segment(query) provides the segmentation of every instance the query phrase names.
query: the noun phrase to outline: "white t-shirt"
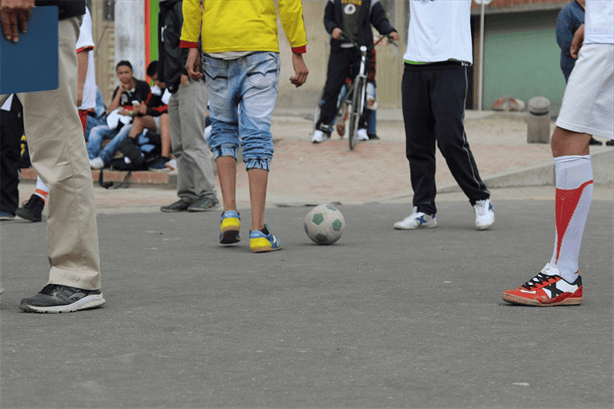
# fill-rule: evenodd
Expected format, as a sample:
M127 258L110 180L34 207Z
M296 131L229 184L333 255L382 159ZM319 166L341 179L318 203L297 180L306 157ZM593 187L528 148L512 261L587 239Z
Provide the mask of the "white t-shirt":
M80 110L86 110L94 108L96 105L96 92L95 71L94 54L93 50L95 45L93 40L92 31L92 24L91 15L88 8L86 6L86 12L83 17L83 21L80 28L80 33L76 45L77 52L84 50L89 50L88 55L88 66L83 91L83 95L82 104L77 108Z
M585 33L584 44L614 44L614 1L610 0L586 0L585 27Z
M410 20L408 32L407 50L403 58L409 62L440 62L452 59L471 63L473 62L470 17L471 0L410 0Z
M9 111L10 111L14 94L11 94L5 102L0 108L0 110Z

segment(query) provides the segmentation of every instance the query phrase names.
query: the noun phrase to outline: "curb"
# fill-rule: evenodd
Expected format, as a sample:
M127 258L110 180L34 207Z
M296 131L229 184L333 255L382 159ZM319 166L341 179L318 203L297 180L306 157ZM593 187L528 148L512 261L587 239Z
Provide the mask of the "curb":
M484 183L490 188L506 188L536 186L555 186L555 168L552 160L546 163L542 163L520 169L516 169L490 174L483 178ZM594 183L598 185L609 185L614 184L614 149L608 148L599 148L596 153L591 153ZM448 182L437 189L437 193L446 193L461 192L460 187L454 182Z

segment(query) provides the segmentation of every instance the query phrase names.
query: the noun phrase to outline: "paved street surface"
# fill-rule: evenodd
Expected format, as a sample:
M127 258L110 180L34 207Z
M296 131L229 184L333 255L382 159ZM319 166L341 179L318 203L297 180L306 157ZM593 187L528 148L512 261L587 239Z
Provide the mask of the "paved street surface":
M33 295L46 284L48 269L45 246L46 223L2 222L0 229L0 266L5 293L0 296L1 376L0 407L5 408L489 408L613 408L614 349L613 292L614 195L612 185L597 184L586 227L580 261L584 284L584 304L574 307L542 308L509 306L500 299L501 291L517 287L537 273L551 257L554 235L554 187L546 186L491 190L497 219L492 231L475 231L473 210L462 193L438 194L438 228L421 231L396 231L391 226L411 212L411 192L399 122L382 120L380 129L391 136L378 143L363 143L351 154L337 136L319 147L309 144L309 121L293 117L276 121L276 156L270 182L266 220L285 248L268 254L250 254L248 239L250 212L244 171L238 170L238 198L243 224L241 244L223 247L217 243L220 212L164 214L158 208L176 199L175 191L147 188L95 189L103 276L104 308L68 314L44 315L22 313L18 307L21 298ZM526 167L550 160L549 147L522 144L525 129L519 121L476 117L469 139L483 175ZM303 219L314 204L337 201L348 225L341 240L330 247L311 244L303 229ZM33 184L19 186L24 201L33 190ZM453 185L441 171L438 186Z
M98 217L106 306L93 311L54 315L24 314L18 308L19 298L35 293L46 282L45 224L2 223L2 269L5 292L2 296L2 407L100 407L264 407L519 408L608 408L613 406L612 203L595 200L589 216L581 260L586 302L579 307L543 308L507 306L499 297L500 291L520 285L542 268L552 252L554 214L551 201L503 201L496 202L496 228L483 232L473 230L473 213L468 203L440 202L437 229L409 232L392 230L392 223L407 215L407 206L397 204L340 206L348 226L340 241L330 247L310 243L301 226L308 207L269 208L267 219L284 244L284 250L268 254L250 254L245 238L239 245L223 247L216 243L219 213L169 215L160 213L103 214Z

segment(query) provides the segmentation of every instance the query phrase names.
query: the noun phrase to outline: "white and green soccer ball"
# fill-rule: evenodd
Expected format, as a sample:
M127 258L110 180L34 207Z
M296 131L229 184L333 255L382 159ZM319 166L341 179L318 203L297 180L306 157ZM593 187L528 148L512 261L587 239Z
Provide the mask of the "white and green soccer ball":
M322 204L317 206L308 213L305 218L304 225L305 231L308 236L314 243L322 245L334 243L341 238L345 227L345 221L341 212L332 205Z

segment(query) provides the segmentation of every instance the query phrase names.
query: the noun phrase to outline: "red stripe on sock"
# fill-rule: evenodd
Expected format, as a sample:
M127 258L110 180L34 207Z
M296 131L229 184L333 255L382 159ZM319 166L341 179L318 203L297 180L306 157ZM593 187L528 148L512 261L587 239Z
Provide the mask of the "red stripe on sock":
M42 191L44 190L36 189L35 192L44 202L48 196L48 192Z
M556 189L556 200L555 204L556 220L557 244L556 260L557 262L560 254L562 241L572 217L578 205L584 189L589 185L593 183L593 179L584 183L576 189Z

